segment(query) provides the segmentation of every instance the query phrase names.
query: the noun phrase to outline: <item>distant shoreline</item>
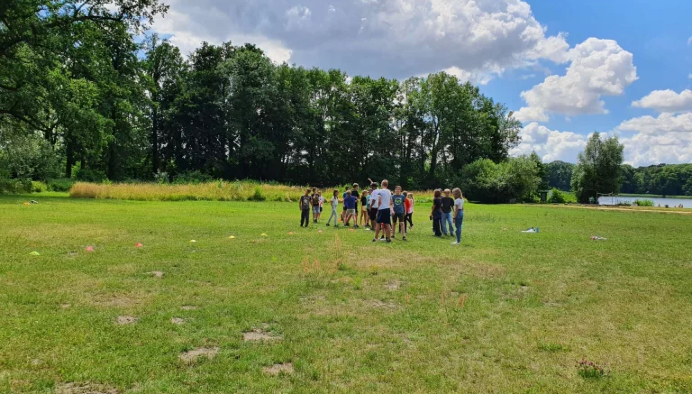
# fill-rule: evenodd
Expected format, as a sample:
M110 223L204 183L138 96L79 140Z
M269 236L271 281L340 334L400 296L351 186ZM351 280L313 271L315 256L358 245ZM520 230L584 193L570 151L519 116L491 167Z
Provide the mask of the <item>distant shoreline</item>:
M679 199L692 199L692 196L670 196L656 195L634 194L620 194L613 197L623 197L652 198L660 198ZM611 197L609 196L600 196L603 197Z

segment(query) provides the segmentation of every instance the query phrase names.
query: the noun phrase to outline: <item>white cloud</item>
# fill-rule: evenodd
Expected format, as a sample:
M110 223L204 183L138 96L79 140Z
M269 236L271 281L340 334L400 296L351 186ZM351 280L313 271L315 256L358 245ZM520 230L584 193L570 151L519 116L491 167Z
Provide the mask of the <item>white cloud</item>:
M557 160L575 163L578 155L585 148L588 136L574 133L551 130L544 126L534 122L525 126L520 133L522 140L519 146L513 149L510 153L514 156L525 154L529 154L534 151L542 158L543 162L551 162Z
M590 38L568 52L567 57L571 62L564 76L553 75L546 78L544 82L520 94L528 105L517 112L527 121L547 121L550 113L572 116L587 114L604 114L608 113L601 98L605 96L614 96L621 95L626 87L638 79L632 53L624 50L615 41Z
M635 101L631 104L635 107L653 109L659 112L675 112L692 111L692 90L685 90L678 94L672 90L658 90L652 92L641 100Z
M692 162L692 134L688 133L683 134L679 133L657 133L653 134L639 133L629 137L619 139L624 146L625 163L637 167L664 163L669 164L679 164Z
M518 120L523 123L530 122L545 122L549 121L549 118L541 108L531 107L523 107L519 110L514 112L514 118Z
M692 133L684 133L673 131L676 127L665 127L668 117L664 117L659 128L652 127L649 120L643 123L637 120L625 122L615 130L616 134L621 131L619 138L624 147L625 163L638 167L664 163L671 164L687 163L692 162ZM589 136L566 131L556 131L534 122L525 126L520 133L522 140L519 146L509 152L514 156L529 154L534 150L546 163L558 160L576 163L579 154L586 146ZM688 118L680 118L678 123L682 124ZM680 128L676 131L686 131ZM632 134L628 131L637 131Z
M656 118L649 116L645 116L632 119L625 121L618 126L616 130L623 131L630 131L648 134L673 133L685 133L692 132L692 113L686 113L678 115L670 113L663 113Z
M534 65L542 59L565 63L569 47L563 34L547 36L545 27L536 20L528 3L520 0L346 0L331 4L322 0L168 0L171 7L169 15L153 24L156 32L173 35L172 42L183 47L184 52L192 50L201 39L217 44L230 39L240 45L242 38L251 38L263 49L278 59L291 61L306 67L339 68L353 74L402 78L444 70L452 70L478 83L485 83L507 69Z

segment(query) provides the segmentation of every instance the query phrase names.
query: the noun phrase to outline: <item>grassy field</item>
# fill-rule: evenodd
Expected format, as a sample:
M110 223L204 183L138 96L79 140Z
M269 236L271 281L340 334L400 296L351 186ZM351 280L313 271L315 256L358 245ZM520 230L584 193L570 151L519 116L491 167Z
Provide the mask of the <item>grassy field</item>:
M690 216L532 206L467 206L463 247L450 247L451 239L432 239L425 206L419 205L410 242L370 243L372 233L322 227L300 228L297 204L269 202L150 202L72 199L55 195L0 197L0 393L158 393L595 393L692 393L692 241ZM605 366L604 374L576 367L582 359ZM540 226L539 234L521 234L529 226ZM40 204L25 206L22 202L38 198ZM592 235L607 237L608 241L590 241Z

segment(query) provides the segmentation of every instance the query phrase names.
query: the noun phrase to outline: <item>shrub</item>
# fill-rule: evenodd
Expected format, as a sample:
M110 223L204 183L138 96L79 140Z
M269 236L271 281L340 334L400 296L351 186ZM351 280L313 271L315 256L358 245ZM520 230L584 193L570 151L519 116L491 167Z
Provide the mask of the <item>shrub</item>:
M212 177L211 176L198 171L193 171L191 172L185 172L178 175L174 179L173 183L178 185L193 184L193 185L205 183L212 181Z
M578 374L583 378L588 379L598 379L609 376L609 371L605 369L605 367L589 361L582 357L582 360L577 363Z
M254 194L248 198L248 201L265 201L266 199L260 187L258 186L256 186L254 192Z
M39 193L46 192L48 189L46 183L38 181L32 181L31 184L31 192L34 193Z
M88 169L80 168L76 171L75 178L77 181L90 182L102 182L107 179L107 178L104 172L97 170Z
M654 206L654 202L652 200L646 199L642 199L644 200L635 200L634 205L641 207L652 207Z
M549 196L548 202L557 204L561 204L566 203L566 199L565 196L562 191L558 190L557 188L553 188L551 191L550 198Z
M11 194L30 193L32 190L32 184L31 180L25 179L14 179L0 178L0 193L5 194Z
M470 164L462 171L461 182L454 182L460 184L465 193L470 199L484 203L506 203L513 200L526 201L530 202L541 181L538 175L538 169L535 162L525 156L514 158L498 164L488 159L480 159Z
M48 181L47 186L49 191L58 192L68 192L75 183L75 181L68 179L55 179Z

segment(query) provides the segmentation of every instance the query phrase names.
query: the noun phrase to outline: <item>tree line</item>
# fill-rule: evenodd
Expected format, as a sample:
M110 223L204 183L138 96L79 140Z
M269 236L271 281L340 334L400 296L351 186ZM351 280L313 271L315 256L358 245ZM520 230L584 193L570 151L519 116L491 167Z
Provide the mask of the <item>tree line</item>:
M505 106L480 93L478 88L444 72L402 80L349 76L344 71L312 69L274 63L256 45L203 44L185 58L176 47L152 34L138 41L147 28L145 21L167 9L156 0L24 1L13 0L0 6L0 142L6 177L57 177L112 181L168 179L193 175L223 179L251 179L298 184L334 185L369 177L377 179L387 178L408 188L424 188L450 183L468 165L480 159L499 164L509 160L509 150L518 144L520 125Z
M646 194L670 196L692 196L692 164L662 164L635 168L626 164L621 166L621 186L616 193L629 194ZM556 161L545 165L548 186L565 191L570 191L573 171L576 164Z

